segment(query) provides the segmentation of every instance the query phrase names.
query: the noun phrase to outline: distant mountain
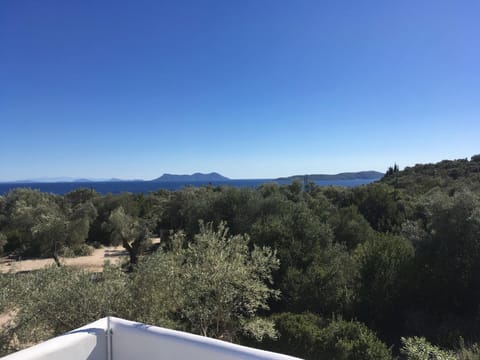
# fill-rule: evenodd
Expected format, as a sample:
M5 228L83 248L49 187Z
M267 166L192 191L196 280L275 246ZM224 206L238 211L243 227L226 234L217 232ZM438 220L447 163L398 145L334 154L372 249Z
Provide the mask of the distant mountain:
M78 178L80 179L75 179L71 181L74 182L117 182L136 181L144 181L142 180L136 180L138 179L132 180L128 180L116 178L99 178L101 179L93 178Z
M337 180L372 180L381 179L385 174L380 172L374 171L363 171L359 172L347 172L336 174L320 174L300 175L296 175L288 177L282 177L275 180L282 181L292 181L298 179L302 180L306 176L308 177L308 181Z
M0 181L0 182L5 183L17 183L21 184L40 183L77 183L100 182L113 182L136 181L144 181L142 180L126 180L115 178L84 178L62 177L47 177L43 178L38 178L26 179L10 181Z
M160 177L151 181L155 182L205 182L222 181L226 181L230 180L230 179L219 174L215 172L206 174L200 173L195 173L191 175L164 174Z
M166 173L159 177L149 181L154 182L211 182L228 181L230 179L216 172L206 173L197 173L186 175L170 174ZM0 181L0 182L5 183L68 183L73 182L78 183L101 182L116 182L147 181L141 179L129 180L114 178L84 178L62 177L46 177L44 178L36 178L11 181ZM375 171L364 171L360 172L346 172L333 175L321 174L317 174L307 175L309 181L330 180L376 180L382 178L385 174ZM274 181L292 181L296 179L303 180L305 175L294 175L287 177L282 177L275 179L270 179Z
M9 182L16 183L44 183L65 182L73 182L77 179L75 179L71 177L44 177L40 178L24 179L11 181Z

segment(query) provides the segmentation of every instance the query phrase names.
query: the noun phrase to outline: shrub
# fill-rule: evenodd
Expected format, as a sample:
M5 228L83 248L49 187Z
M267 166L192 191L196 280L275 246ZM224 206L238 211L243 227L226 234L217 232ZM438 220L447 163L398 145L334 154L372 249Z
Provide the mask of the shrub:
M410 360L453 360L457 359L455 355L448 351L443 350L438 347L431 344L425 338L421 337L415 337L407 338L401 337L402 344L401 353L405 359Z
M88 256L92 254L94 250L92 247L86 244L80 244L80 245L73 247L67 247L63 249L63 256L69 258L80 256Z
M4 278L1 291L2 302L10 308L16 308L16 315L10 327L3 330L0 336L8 344L13 337L18 339L20 344L32 344L76 328L88 323L109 315L124 317L130 317L131 299L126 291L127 276L118 269L107 266L102 274L93 274L87 271L72 269L72 268L52 266L46 269L26 274L10 274L8 278Z
M392 360L392 354L385 344L380 341L375 334L362 323L354 321L347 321L339 319L326 320L317 315L310 313L299 314L283 313L273 316L279 336L278 341L266 341L259 346L267 349L297 356L312 360L323 359L354 360L358 359L365 360Z
M229 235L228 230L222 221L216 230L211 223L205 225L200 222L200 233L196 235L193 241L187 243L184 233L178 233L173 236L171 251L160 250L140 261L132 277L132 292L141 321L154 324L167 318L174 322L179 328L202 335L234 341L243 333L260 339L264 336L274 336L273 323L257 316L259 310L268 310L268 301L277 296L278 292L269 288L272 278L271 273L279 266L274 252L267 248L248 249L249 239L246 235Z

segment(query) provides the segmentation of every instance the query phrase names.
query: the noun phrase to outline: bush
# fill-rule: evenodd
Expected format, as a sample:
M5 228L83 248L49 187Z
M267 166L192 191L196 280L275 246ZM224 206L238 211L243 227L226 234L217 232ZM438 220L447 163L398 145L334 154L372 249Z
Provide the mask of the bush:
M297 314L289 313L284 313L273 316L279 336L278 341L267 341L259 345L267 349L305 358L310 360L323 359L354 360L358 359L363 360L392 360L392 354L385 344L380 341L374 333L363 324L358 322L333 319L328 321L312 313Z
M468 346L465 343L463 338L460 338L460 346L458 350L456 352L456 356L458 360L479 360L480 358L480 344L476 343L472 344Z
M272 322L258 317L257 313L262 310L268 310L268 301L279 294L268 286L272 280L271 272L279 266L274 252L267 248L248 249L249 239L246 235L229 235L228 230L222 221L216 230L211 223L205 225L200 222L200 233L195 236L194 240L188 243L183 232L173 235L171 251L160 250L141 260L132 276L132 292L141 321L154 324L169 318L179 328L187 331L225 340L234 341L243 333L260 339L264 336L275 336Z
M319 340L319 353L322 359L355 359L370 360L392 359L391 352L384 343L380 341L374 333L368 328L364 324L354 321L334 320L325 328Z
M315 357L317 342L321 335L321 329L327 324L322 318L312 313L297 314L289 313L274 314L271 318L275 323L275 327L279 334L277 341L268 340L258 344L248 344L269 350L300 357L307 359L316 359L319 357Z
M3 341L3 345L10 343L11 339L15 338L19 340L19 344L30 344L41 341L79 327L108 315L130 318L131 312L131 299L126 289L127 276L117 268L106 267L102 274L93 274L86 271L63 267L52 266L46 269L26 274L11 274L4 278L0 293L3 305L16 309L16 315L10 327L2 330L0 337ZM16 348L8 350L19 350Z
M401 353L405 359L410 360L454 360L458 358L452 353L448 351L443 350L438 347L431 344L425 338L421 337L415 337L407 338L401 337L402 344Z
M86 244L80 244L80 245L73 247L67 247L63 249L63 256L69 258L80 256L88 256L92 254L94 250L92 247Z

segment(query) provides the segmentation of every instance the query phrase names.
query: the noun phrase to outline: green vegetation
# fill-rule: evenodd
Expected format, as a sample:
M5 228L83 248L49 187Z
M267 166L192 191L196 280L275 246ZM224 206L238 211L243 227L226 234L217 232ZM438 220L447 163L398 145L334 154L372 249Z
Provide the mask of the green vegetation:
M277 341L268 340L256 345L274 351L299 356L306 359L356 359L377 360L392 359L391 351L377 338L375 334L364 325L356 321L347 321L335 318L328 320L311 313L296 314L288 313L282 313L273 316L278 331L281 335Z
M382 177L383 175L382 173L375 171L363 171L359 172L351 172L335 174L319 174L299 175L277 178L283 181L288 180L292 181L297 180L303 180L306 176L309 181L336 180L348 180L369 179L376 180Z
M152 320L157 324L156 317L161 314L165 317L177 322L182 329L203 335L232 341L237 339L240 334L247 334L261 340L264 336L275 337L273 322L255 316L259 310L268 310L268 300L278 297L278 291L269 288L272 281L271 273L278 267L278 260L273 252L268 248L255 247L250 252L248 236L242 235L230 236L224 223L220 223L217 230L210 223L206 225L200 222L200 231L192 241L187 241L184 232L173 235L171 251L158 251L141 262L132 277L133 295L136 302L136 311L141 310L136 317L148 324Z
M140 194L100 195L88 189L79 189L61 197L26 189L16 189L0 198L0 252L11 256L46 257L72 256L85 253L93 246L122 244L131 256L123 268L107 266L101 275L59 266L24 274L5 274L1 276L0 311L13 311L11 322L3 328L0 340L4 352L23 346L27 339L41 340L109 314L158 325L184 330L313 359L480 359L480 158L478 154L469 160L443 161L437 164L418 165L401 171L394 165L379 182L354 188L321 187L294 182L289 185L266 184L256 189L205 186L173 192L163 190L146 195ZM149 245L149 237L161 236L161 247L154 252Z

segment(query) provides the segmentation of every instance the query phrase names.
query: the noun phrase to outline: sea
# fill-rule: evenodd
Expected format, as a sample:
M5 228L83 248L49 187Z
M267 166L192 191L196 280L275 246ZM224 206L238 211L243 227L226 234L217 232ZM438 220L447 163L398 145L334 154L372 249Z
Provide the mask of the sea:
M126 192L133 193L145 193L145 194L163 189L173 191L179 190L191 186L195 187L208 186L227 186L245 188L257 188L263 184L268 183L276 183L281 185L288 184L292 181L283 181L272 179L245 179L243 180L213 181L211 182L165 182L143 181L117 181L99 182L71 182L35 183L31 182L27 183L0 183L0 195L4 195L14 188L23 188L36 189L44 192L62 195L79 188L85 188L92 189L101 194L117 194ZM326 180L314 181L318 186L332 186L353 187L367 184L380 179L352 179L350 180Z

